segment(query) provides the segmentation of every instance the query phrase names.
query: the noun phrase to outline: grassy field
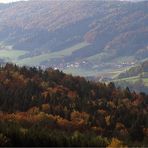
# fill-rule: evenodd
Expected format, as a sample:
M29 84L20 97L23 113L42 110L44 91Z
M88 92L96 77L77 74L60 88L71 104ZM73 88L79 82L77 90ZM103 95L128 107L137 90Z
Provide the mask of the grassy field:
M0 50L0 58L4 59L2 58L7 59L13 60L11 61L17 60L18 57L25 54L26 52L25 51L15 50Z
M95 55L91 56L86 59L87 60L91 62L97 62L95 61L99 62L100 60L100 62L107 58L110 58L112 55L113 57L113 55L103 52L101 53L99 53Z
M22 60L17 62L17 64L24 65L24 64L26 65L35 66L33 65L38 65L42 62L47 60L50 61L50 60L56 58L54 59L58 58L62 58L68 56L70 56L73 52L85 47L89 45L89 43L83 42L80 43L75 45L69 48L64 49L60 51L55 52L51 52L37 56L32 57L30 58L26 58Z
M145 85L148 86L148 78L145 78L144 81Z
M6 45L4 42L0 42L0 57L1 59L5 59L7 61L11 61L12 62L16 61L18 57L23 55L27 53L27 51L19 50L12 49L14 48L10 45Z
M133 77L123 78L115 80L116 81L130 81L134 82L138 80L139 78L139 76L135 76Z
M131 77L125 78L114 80L114 82L120 82L125 81L130 83L134 83L140 80L140 77L138 76L134 76L136 77ZM143 83L144 81L145 86L148 86L148 78L142 78Z
M68 68L62 71L66 72L65 73L74 75L75 76L79 76L77 75L82 76L86 76L84 77L93 76L97 76L98 74L98 72L97 71L89 70L82 69L78 68Z

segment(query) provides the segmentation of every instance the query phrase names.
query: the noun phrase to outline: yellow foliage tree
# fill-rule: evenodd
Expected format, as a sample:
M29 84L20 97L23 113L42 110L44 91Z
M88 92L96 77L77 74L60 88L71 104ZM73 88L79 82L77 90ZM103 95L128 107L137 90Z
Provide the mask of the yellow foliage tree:
M49 104L42 104L42 111L46 113L49 112L50 108Z
M75 111L71 113L71 120L75 122L82 122L82 120L86 123L87 123L89 118L89 114L88 114L84 112L81 112Z
M122 141L121 141L116 138L112 138L111 142L108 146L107 148L127 148L127 146L124 146Z

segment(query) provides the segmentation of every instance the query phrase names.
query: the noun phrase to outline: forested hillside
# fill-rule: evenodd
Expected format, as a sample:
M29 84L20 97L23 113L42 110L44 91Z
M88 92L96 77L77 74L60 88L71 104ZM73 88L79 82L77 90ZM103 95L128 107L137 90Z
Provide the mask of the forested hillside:
M137 3L126 1L94 0L69 0L56 0L52 1L44 0L29 0L31 1L18 2L10 4L0 4L0 57L7 61L16 63L22 65L26 65L59 68L57 69L63 70L67 73L71 73L76 75L89 76L97 75L98 72L103 71L108 71L121 70L127 67L129 67L148 57L148 43L147 45L148 37L148 2L146 1L137 2Z
M106 84L87 81L82 77L74 77L70 75L67 75L60 71L49 68L43 71L39 68L31 67L20 67L10 64L6 64L5 66L1 66L0 71L0 146L76 146L116 147L125 146L148 146L148 96L143 93L130 92L128 88L124 89L116 88L113 83Z

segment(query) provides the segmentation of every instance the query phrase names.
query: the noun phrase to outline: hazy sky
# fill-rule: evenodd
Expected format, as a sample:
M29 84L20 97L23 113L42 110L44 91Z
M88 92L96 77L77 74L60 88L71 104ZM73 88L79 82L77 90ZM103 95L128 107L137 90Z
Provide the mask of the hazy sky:
M21 1L23 0L0 0L0 3L7 3L12 2Z
M19 1L26 1L24 0L0 0L0 3L7 3ZM122 1L148 1L146 0L119 0Z

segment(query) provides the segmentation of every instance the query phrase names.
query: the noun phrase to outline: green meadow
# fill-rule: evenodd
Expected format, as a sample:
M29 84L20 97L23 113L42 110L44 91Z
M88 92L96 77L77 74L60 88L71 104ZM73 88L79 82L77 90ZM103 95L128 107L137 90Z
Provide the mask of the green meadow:
M138 76L134 76L136 77L131 77L125 78L114 80L114 82L121 82L125 81L131 83L135 83L139 81L141 79L145 85L146 86L148 86L148 78L141 78Z
M11 61L17 60L18 57L23 55L28 52L25 51L17 50L0 50L0 58L7 59L13 60Z
M38 65L42 62L45 61L49 61L53 59L60 58L62 59L64 57L69 56L75 51L79 50L88 46L89 46L89 43L84 42L80 42L82 43L79 43L71 47L64 49L60 51L54 52L49 52L44 54L40 54L42 55L32 57L26 58L17 62L17 64L22 65L29 65L33 66L34 65Z

